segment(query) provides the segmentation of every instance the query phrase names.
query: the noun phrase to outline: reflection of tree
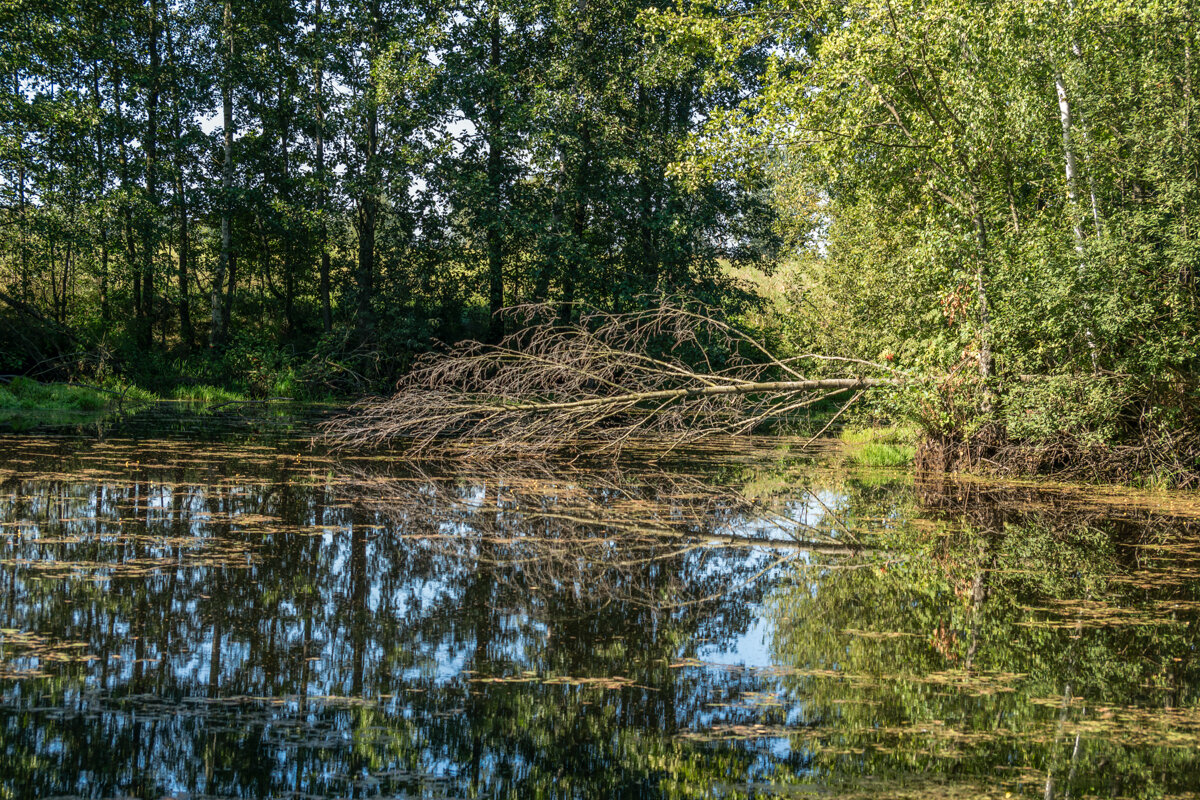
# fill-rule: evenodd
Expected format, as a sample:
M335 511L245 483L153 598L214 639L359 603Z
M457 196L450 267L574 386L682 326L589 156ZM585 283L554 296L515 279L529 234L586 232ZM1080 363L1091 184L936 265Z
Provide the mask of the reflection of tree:
M0 627L31 635L5 638L0 670L26 669L33 675L0 683L0 795L50 796L84 792L94 795L370 795L598 797L740 797L806 782L865 797L945 788L947 794L1014 788L1037 794L1153 794L1185 789L1198 770L1186 737L1200 734L1193 661L1200 556L1190 522L1068 494L1021 489L1004 495L967 483L944 491L886 478L822 475L819 491L808 468L794 464L759 470L715 457L708 472L683 474L642 465L628 473L523 465L483 473L417 474L362 461L357 468L270 448L108 444L74 454L58 445L5 470L0 509ZM766 607L772 627L773 670L705 667L695 658L732 648Z
M0 790L33 797L77 792L86 773L87 794L157 796L169 792L227 795L412 793L544 796L683 796L707 792L706 774L743 774L754 767L754 753L735 747L712 748L673 737L713 703L728 702L754 681L682 678L670 665L708 639L715 647L746 629L764 583L755 576L796 547L768 548L740 531L753 505L702 480L647 472L643 478L527 469L504 474L439 476L331 471L251 449L177 450L167 454L115 444L106 456L21 470L0 513L30 527L0 550L6 593L0 601L0 627L42 632L55 642L80 642L95 661L0 657L36 669L42 676L0 684Z
M813 529L799 530L791 538L770 541L744 532L761 512L759 506L734 491L717 488L697 478L660 471L641 471L636 481L618 472L594 472L565 466L555 471L536 463L525 468L472 473L469 481L458 475L391 478L377 475L363 477L354 486L360 504L382 518L396 522L398 534L421 541L422 548L460 558L469 550L472 561L499 567L497 579L512 583L510 588L546 604L564 591L608 602L618 600L666 612L719 595L749 576L727 569L706 569L707 564L724 561L730 551L749 550L745 562L764 562L764 543L787 553L800 548L846 553L846 547Z
M1001 785L1027 789L1047 797L1094 794L1149 797L1192 789L1200 764L1191 738L1200 732L1200 697L1196 697L1197 583L1174 579L1200 567L1195 522L1113 509L1028 489L979 498L970 485L951 487L958 496L923 492L921 502L944 526L900 525L871 536L881 549L865 559L815 559L773 592L767 606L779 625L773 649L784 670L780 688L796 713L782 732L813 757L815 770L803 780L857 786L869 780L973 792Z

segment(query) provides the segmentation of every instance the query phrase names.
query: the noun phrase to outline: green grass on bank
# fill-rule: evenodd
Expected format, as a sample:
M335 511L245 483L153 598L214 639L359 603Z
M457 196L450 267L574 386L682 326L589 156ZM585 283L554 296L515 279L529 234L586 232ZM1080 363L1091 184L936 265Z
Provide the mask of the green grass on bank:
M23 377L15 377L6 385L0 385L0 411L9 412L35 411L78 412L92 412L104 410L114 398L105 391L97 388L55 383L45 384Z
M904 467L912 464L915 454L915 446L919 433L915 427L906 425L889 425L868 427L848 427L841 432L840 439L845 444L847 456L853 463L873 467Z
M214 405L228 403L246 402L248 398L244 394L219 387L208 385L197 385L193 386L179 387L172 391L169 399L191 404L201 404Z
M114 381L99 385L60 383L44 383L25 377L18 376L5 383L0 383L0 421L10 422L25 419L40 422L70 421L103 416L111 412L127 410L160 402L174 401L197 407L200 411L224 404L246 402L245 394L207 385L180 387L164 396L139 387Z

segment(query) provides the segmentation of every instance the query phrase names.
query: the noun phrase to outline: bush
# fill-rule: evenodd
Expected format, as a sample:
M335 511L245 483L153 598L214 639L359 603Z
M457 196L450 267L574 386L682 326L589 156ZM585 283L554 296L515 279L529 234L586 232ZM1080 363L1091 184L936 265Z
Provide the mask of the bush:
M1120 434L1120 416L1129 399L1127 389L1115 378L1065 375L1045 377L1023 382L1014 382L1005 396L1002 414L1008 439L1033 444L1041 444L1069 440L1085 447L1113 443Z

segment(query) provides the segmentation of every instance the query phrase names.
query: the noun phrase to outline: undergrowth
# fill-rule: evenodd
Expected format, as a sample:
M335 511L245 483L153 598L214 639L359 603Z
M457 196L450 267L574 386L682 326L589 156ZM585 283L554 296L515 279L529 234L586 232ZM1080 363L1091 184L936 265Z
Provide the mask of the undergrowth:
M45 383L18 375L5 384L0 382L0 420L7 422L27 418L42 422L65 421L102 415L115 411L128 410L156 403L171 401L197 407L201 411L226 404L247 402L246 394L219 387L204 384L176 388L164 396L141 387L111 379L97 385L73 383Z
M839 437L844 444L847 457L853 463L871 467L904 467L912 464L916 451L915 444L919 437L919 431L915 426L904 424L888 424L886 425L857 425L847 426L841 433Z
M39 410L65 412L91 412L100 411L107 407L111 399L105 392L94 388L67 384L44 384L25 377L15 377L5 386L0 386L0 411L15 412Z

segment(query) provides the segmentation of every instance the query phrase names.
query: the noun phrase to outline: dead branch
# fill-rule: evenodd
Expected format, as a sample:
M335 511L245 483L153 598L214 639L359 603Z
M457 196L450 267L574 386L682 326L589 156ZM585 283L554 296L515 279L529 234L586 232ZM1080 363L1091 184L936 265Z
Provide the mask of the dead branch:
M426 455L462 453L465 445L473 458L498 455L542 455L555 451L615 454L635 438L661 439L670 447L718 435L745 434L769 421L843 394L900 382L901 374L881 364L811 355L781 361L764 344L710 312L669 305L621 315L586 309L575 324L561 325L546 306L517 307L506 312L519 323L519 330L493 346L470 341L422 359L390 398L371 398L322 427L325 438L337 447L405 444L411 454ZM824 375L810 377L799 370L804 360L823 363ZM856 373L828 374L833 364Z

